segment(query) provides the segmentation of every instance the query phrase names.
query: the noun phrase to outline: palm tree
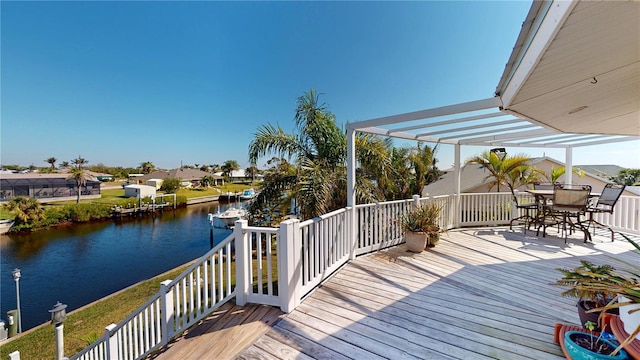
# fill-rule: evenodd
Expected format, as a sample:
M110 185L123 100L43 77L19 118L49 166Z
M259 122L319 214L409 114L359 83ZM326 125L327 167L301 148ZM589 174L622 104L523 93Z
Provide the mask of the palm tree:
M81 195L81 189L86 183L88 176L85 172L84 167L89 162L80 156L78 158L71 161L72 165L70 168L70 176L66 179L74 179L76 183L77 193L77 198L76 203L79 204Z
M245 176L250 177L251 177L251 183L252 185L255 180L255 177L258 173L258 169L255 165L251 165L245 169Z
M148 161L147 161L140 164L141 173L148 174L155 170L155 166L152 162Z
M241 168L236 160L228 160L224 162L224 163L221 167L221 168L223 172L223 176L229 179L231 176L232 171L238 170Z
M484 180L492 179L489 185L489 191L495 186L500 193L500 185L506 185L512 194L514 200L517 204L517 199L515 195L515 188L532 179L530 174L532 170L529 164L530 157L520 154L509 156L505 153L501 155L493 151L484 151L481 155L473 156L465 161L465 166L473 163L482 165L489 173Z
M557 168L556 167L552 165L551 169L549 174L543 171L542 174L547 180L553 184L557 182L561 176L565 174L566 173L566 169L563 165ZM585 172L583 170L576 168L572 168L572 172L580 177L584 176Z
M32 223L41 219L44 214L44 210L39 202L34 198L18 196L13 198L5 205L6 209L15 214L15 221L16 225Z
M47 159L46 158L45 162L49 163L51 171L54 171L56 169L55 164L57 161L58 160L54 157L51 157Z
M62 169L68 168L70 164L68 161L64 161L58 166Z
M277 204L287 208L292 200L296 205L298 213L304 220L346 205L346 134L336 125L334 115L327 109L326 104L318 104L319 95L313 90L298 98L295 118L298 134L285 133L281 127L269 124L261 126L249 146L249 161L254 166L259 158L268 154L277 154L280 158L293 160L293 167L283 172L268 171L261 191L249 207L252 214ZM360 166L359 170L364 176L357 177L356 191L360 199L379 199L380 194L371 178L386 172L389 164L389 149L386 142L375 136L358 134L356 138L356 156Z

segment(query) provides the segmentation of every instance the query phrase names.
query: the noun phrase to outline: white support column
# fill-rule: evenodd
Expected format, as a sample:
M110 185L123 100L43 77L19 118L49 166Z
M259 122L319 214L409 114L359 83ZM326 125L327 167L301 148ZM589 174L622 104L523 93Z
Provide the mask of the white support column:
M173 289L168 287L172 280L166 280L161 283L160 292L161 305L162 327L161 333L162 337L161 342L162 346L166 345L173 336L174 328L174 320L175 316L174 309L174 304Z
M19 351L15 351L9 354L9 360L20 360L20 353Z
M119 358L118 353L119 353L118 348L118 340L117 336L113 336L112 331L118 326L113 323L105 327L105 332L104 336L106 339L106 360L115 360Z
M461 163L460 159L461 155L461 144L454 144L454 181L455 201L454 212L455 210L454 219L454 223L456 227L460 227L461 221L460 217L461 211Z
M356 179L355 130L351 128L347 124L347 205L352 210L349 212L350 220L350 228L348 229L348 233L350 244L350 259L352 260L356 258L357 238L357 233L356 229L358 225L357 222L355 185Z
M246 304L250 285L251 274L249 272L249 264L251 260L251 255L248 250L249 249L247 237L244 230L248 225L247 220L236 220L234 228L236 263L236 285L235 289L236 305L243 306Z
M573 166L572 161L572 147L568 146L565 150L566 151L565 158L565 184L572 184L573 182L572 177L573 179L573 174L572 170Z
M292 312L300 303L302 280L302 265L301 261L302 243L300 228L300 221L296 219L291 219L280 223L278 247L278 290L281 310L286 313Z

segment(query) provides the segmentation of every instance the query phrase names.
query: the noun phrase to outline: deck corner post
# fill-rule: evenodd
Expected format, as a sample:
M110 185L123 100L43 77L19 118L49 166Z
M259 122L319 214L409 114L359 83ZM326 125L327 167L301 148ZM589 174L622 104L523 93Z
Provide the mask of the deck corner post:
M173 287L169 287L172 281L170 280L164 280L160 285L161 314L162 318L161 342L161 346L165 346L173 336L174 328L174 317L175 319L173 296Z
M113 336L112 331L118 326L113 323L105 327L105 332L104 336L106 340L106 353L105 355L107 360L112 360L118 359L118 340L117 336Z
M278 253L280 256L278 264L278 286L281 310L286 313L292 312L300 303L300 295L302 283L302 266L301 262L302 244L300 225L300 221L296 219L291 219L280 223L278 247Z
M235 289L236 305L243 306L247 303L247 299L249 290L251 275L249 272L249 263L251 260L251 254L248 253L249 249L245 229L248 225L247 220L239 220L235 222L234 231L236 259L236 287Z

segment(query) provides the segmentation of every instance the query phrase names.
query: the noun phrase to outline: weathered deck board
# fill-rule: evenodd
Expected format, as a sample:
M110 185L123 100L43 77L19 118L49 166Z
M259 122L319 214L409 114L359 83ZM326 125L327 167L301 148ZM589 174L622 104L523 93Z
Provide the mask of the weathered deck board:
M419 254L408 253L403 245L358 258L342 269L313 293L291 314L283 315L275 308L249 305L243 308L227 304L171 344L164 352L154 355L153 359L301 359L383 359L564 359L560 348L553 340L554 324L558 322L579 323L574 299L560 297L562 289L552 284L560 275L556 268L577 266L582 258L597 263L611 263L622 269L629 263L637 263L637 255L630 252L632 247L624 241L609 242L608 234L596 237L593 243L583 244L581 234L573 234L567 244L549 228L547 238L535 238L535 232L521 233L521 227L514 231L500 228L464 229L448 231L436 247Z
M232 358L247 347L270 329L273 324L281 318L282 312L278 309L273 307L257 305L248 305L244 307L238 307L228 302L198 325L184 333L181 337L173 341L163 351L151 355L148 359L179 359L184 360L195 359L227 359ZM255 359L254 356L245 355Z
M636 254L630 254L631 246L623 241L610 242L607 237L596 236L593 243L583 244L580 232L570 237L567 244L550 229L546 238L535 238L535 232L522 233L521 228L513 232L503 228L455 229L444 236L437 247L419 254L409 253L401 246L358 258L340 271L307 298L295 311L288 315L245 351L239 354L238 358L290 359L295 358L367 358L480 359L487 358L510 359L564 359L559 346L553 342L553 325L557 321L579 323L574 299L560 297L562 289L552 284L560 275L556 268L577 266L582 258L597 263L612 262L624 269L624 262L637 263Z

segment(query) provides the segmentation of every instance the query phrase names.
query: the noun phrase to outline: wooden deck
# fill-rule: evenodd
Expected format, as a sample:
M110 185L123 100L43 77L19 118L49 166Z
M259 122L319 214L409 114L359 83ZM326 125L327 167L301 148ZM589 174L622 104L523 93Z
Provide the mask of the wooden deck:
M593 243L584 244L580 236L574 233L567 244L551 230L547 238L535 238L535 231L524 235L520 226L511 231L506 228L461 229L449 231L435 248L419 254L408 253L404 245L358 258L343 268L314 292L291 314L275 317L270 328L264 321L255 339L212 341L194 329L188 346L177 342L172 346L190 349L171 356L171 348L160 359L312 359L406 359L564 359L560 347L553 341L554 323L561 322L579 324L575 300L559 296L563 288L551 285L560 275L556 268L577 266L581 258L597 263L609 263L621 269L627 266L624 262L638 264L637 254L631 254L631 245L621 239L612 243L606 236L596 236ZM232 346L234 351L221 353L219 349Z

